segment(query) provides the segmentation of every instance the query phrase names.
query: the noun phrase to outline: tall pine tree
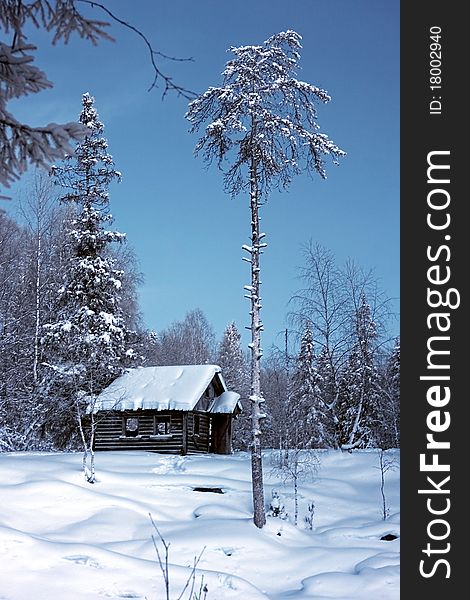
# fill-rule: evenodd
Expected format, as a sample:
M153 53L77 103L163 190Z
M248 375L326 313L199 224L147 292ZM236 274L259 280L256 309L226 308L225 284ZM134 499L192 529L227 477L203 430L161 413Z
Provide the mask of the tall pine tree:
M202 152L207 162L217 161L221 168L229 158L229 166L225 174L225 188L233 197L246 190L250 200L250 244L242 247L248 254L247 260L251 266L251 282L245 288L250 302L251 358L252 441L251 448L252 482L254 522L257 527L263 527L266 521L264 503L263 472L261 448L262 423L267 416L263 407L265 400L261 391L261 334L263 327L261 316L261 300L260 257L266 245L260 226L260 209L273 187L287 188L295 176L305 172L326 177L325 160L330 158L335 162L345 153L324 134L319 132L316 103L329 101L330 97L325 90L297 79L302 37L295 31L289 30L273 35L262 44L229 48L234 57L224 66L222 87L212 87L190 103L186 116L191 123L193 133L204 126L204 133L196 147L196 152Z
M94 98L87 93L83 95L80 122L88 128L88 133L77 146L74 155L68 156L62 166L52 168L57 183L67 190L60 201L74 207L74 215L69 224L68 234L71 248L67 270L57 298L56 319L44 326L42 343L44 354L43 391L51 401L49 427L57 444L65 445L76 430L75 417L85 399L89 402L108 384L122 372L125 351L126 333L120 307L120 294L122 271L116 270L114 261L106 250L110 243L123 241L124 235L106 228L112 221L109 209L108 189L111 182L120 179L120 173L115 170L113 159L107 151L107 140L102 136L104 127L94 106Z

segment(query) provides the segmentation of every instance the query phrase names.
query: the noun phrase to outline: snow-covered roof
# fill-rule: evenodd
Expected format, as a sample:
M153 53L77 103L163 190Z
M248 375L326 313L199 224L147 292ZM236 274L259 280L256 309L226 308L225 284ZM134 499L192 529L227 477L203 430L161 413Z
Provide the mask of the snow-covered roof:
M224 391L220 396L216 397L211 405L208 410L208 412L217 413L233 413L238 404L239 409L242 410L241 404L239 402L240 394L232 391Z
M216 365L186 365L184 366L171 366L143 367L127 370L123 375L119 377L98 396L93 408L93 412L104 410L115 410L119 411L144 409L163 410L179 410L188 411L194 408L217 373L224 389L224 393L216 399L209 408L210 412L232 412L235 408L239 398L238 393L226 391L226 386L221 375L221 368Z

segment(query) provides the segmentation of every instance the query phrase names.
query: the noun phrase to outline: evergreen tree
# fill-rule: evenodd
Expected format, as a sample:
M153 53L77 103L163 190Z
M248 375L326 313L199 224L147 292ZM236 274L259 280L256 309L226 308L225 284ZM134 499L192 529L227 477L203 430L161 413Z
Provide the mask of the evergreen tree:
M393 349L386 362L385 368L382 375L380 391L380 409L382 416L382 426L380 432L380 447L384 449L400 447L400 338L397 336Z
M321 379L317 369L312 330L307 323L302 337L299 355L296 360L295 368L291 378L287 414L288 427L287 434L287 443L290 448L321 448L330 447L334 443L332 434L334 430L332 413L321 397Z
M242 414L234 421L233 438L233 444L235 449L244 450L248 450L251 439L251 431L249 415L249 380L248 367L240 345L241 335L238 330L235 323L231 322L225 329L222 340L218 348L217 363L222 369L223 376L228 388L240 394L240 399L243 409Z
M324 347L319 354L317 358L317 366L318 380L319 396L322 402L331 412L334 421L335 407L338 396L338 385L336 380L338 369L333 366L331 357L326 347Z
M266 244L260 228L260 207L273 187L287 188L294 176L304 172L318 174L325 178L325 157L332 158L335 163L345 153L325 135L318 132L316 103L331 100L326 91L296 78L301 48L301 35L290 30L273 35L261 45L251 46L231 47L234 58L227 63L223 73L224 80L222 87L210 87L207 91L190 103L186 117L192 124L192 132L204 127L204 133L196 147L196 152L203 151L207 162L217 161L220 167L230 157L231 165L225 173L225 187L233 197L247 190L250 200L250 244L242 247L248 254L247 259L251 266L251 282L245 287L250 303L251 356L250 397L252 404L252 435L251 454L254 524L261 528L265 523L265 518L261 444L262 424L266 416L263 406L264 400L261 391L261 335L260 256Z
M363 295L355 316L355 332L356 342L353 347L339 382L339 400L337 411L339 442L342 448L358 448L377 447L381 423L380 406L380 394L379 373L374 360L374 343L377 337L376 326L372 318L369 304Z
M103 124L99 121L93 98L87 93L83 95L80 121L89 132L77 146L73 156L68 156L63 166L52 168L57 182L67 190L61 201L76 208L68 232L72 251L68 263L68 268L58 295L55 320L45 325L42 343L46 367L43 373L43 391L53 402L49 415L49 426L57 444L66 444L76 429L75 417L86 397L88 402L122 372L123 360L126 355L126 334L119 302L122 272L115 268L114 261L105 251L110 243L123 241L123 234L106 229L112 218L108 211L109 205L108 188L111 182L120 179L120 173L115 170L113 160L107 151L107 142L103 135Z

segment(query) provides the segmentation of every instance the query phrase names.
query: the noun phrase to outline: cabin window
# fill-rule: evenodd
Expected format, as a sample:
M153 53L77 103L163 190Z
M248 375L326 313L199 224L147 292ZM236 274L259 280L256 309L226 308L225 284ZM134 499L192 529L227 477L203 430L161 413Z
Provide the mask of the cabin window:
M200 433L200 416L198 415L193 415L193 431L194 435L199 435Z
M169 416L154 416L154 435L166 435L170 434L171 430L171 420Z
M139 422L137 417L129 417L124 419L124 424L125 436L128 437L134 437L138 436L139 432Z

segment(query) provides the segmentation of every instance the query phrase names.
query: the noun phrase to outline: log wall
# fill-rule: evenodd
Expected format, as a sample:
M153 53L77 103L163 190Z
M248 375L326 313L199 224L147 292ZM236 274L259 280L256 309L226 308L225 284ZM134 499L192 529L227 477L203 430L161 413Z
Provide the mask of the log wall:
M120 412L116 411L99 412L96 416L95 450L101 451L122 450L142 450L173 454L198 454L210 452L211 428L211 420L209 414L202 412L195 412L170 411L169 412L146 410ZM154 417L171 417L171 428L169 435L155 435ZM127 418L137 418L139 423L138 434L134 436L127 436L125 430L125 422ZM196 428L196 419L200 421Z
M97 423L95 441L95 450L139 450L156 451L164 453L179 454L183 452L183 425L184 413L179 411L173 411L166 413L158 411L132 411L124 412L111 411L98 413L96 417ZM162 436L156 436L154 430L154 415L171 417L171 434ZM139 424L138 435L134 437L125 435L125 418L138 418Z

